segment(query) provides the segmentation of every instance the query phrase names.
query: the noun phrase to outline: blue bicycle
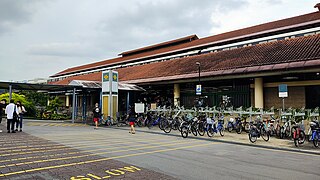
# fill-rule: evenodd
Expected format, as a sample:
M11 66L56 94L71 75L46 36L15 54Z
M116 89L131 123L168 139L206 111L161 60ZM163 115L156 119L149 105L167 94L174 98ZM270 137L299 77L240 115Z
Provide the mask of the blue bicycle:
M219 119L218 122L216 121L212 118L211 121L211 123L209 119L207 119L207 123L206 128L207 134L210 138L211 137L215 134L213 133L217 133L219 132L221 136L224 136L224 128L223 123L224 125L224 121L223 119Z
M236 117L235 119L235 123L233 118L230 118L229 123L228 121L227 128L230 133L232 130L237 130L235 131L239 134L241 134L242 130L242 122L240 117Z
M320 135L320 127L319 122L315 121L312 121L310 126L312 130L311 140L312 140L315 147L319 147Z
M150 119L147 123L147 127L150 129L154 126L158 125L161 130L163 130L164 124L166 121L166 119L160 115L159 116L155 116Z

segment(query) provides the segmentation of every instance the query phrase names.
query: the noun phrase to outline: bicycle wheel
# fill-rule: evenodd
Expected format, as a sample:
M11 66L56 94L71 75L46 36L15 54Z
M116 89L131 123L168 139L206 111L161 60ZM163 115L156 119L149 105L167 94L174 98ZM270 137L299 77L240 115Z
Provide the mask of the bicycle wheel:
M240 124L238 124L236 128L236 130L237 134L241 134L242 130L242 125Z
M257 135L255 129L251 129L249 132L249 134L248 134L250 142L255 143L257 139Z
M194 136L197 136L197 128L194 126L197 126L193 124L192 126L191 124L191 131Z
M142 122L142 118L140 117L138 117L136 121L137 126L142 127L143 123Z
M260 134L261 132L261 136L265 141L269 141L269 135L265 129L266 128L262 128Z
M205 129L203 121L202 123L201 121L198 125L198 132L200 136L204 136L205 132Z
M248 133L249 132L251 127L250 123L246 123L245 126L245 131Z
M315 147L319 147L319 137L317 134L315 137L314 135L313 143Z
M147 124L147 126L150 130L152 128L153 120L149 120Z
M280 130L280 139L283 139L285 135L284 128L285 127L281 127Z
M222 126L219 130L220 135L223 136L224 136L224 128Z
M280 126L277 126L275 130L275 135L280 138L281 136L281 130Z
M228 125L227 128L228 132L232 132L233 128L232 125Z
M187 138L188 136L188 126L184 125L181 127L181 134L183 138Z
M176 126L177 122L178 121L170 119L172 120L171 126L172 130L177 130L177 124Z
M158 123L159 128L162 130L163 130L163 126L165 119L160 119Z
M212 137L214 135L214 131L213 131L212 127L208 127L207 132L208 137Z
M285 137L292 137L292 133L290 131L290 127L288 125L287 128L285 130Z
M300 131L298 141L299 144L303 144L305 142L306 138L305 132L301 130Z
M163 126L163 131L166 133L170 133L172 128L170 123L168 123L170 122L166 120L163 125L164 127Z

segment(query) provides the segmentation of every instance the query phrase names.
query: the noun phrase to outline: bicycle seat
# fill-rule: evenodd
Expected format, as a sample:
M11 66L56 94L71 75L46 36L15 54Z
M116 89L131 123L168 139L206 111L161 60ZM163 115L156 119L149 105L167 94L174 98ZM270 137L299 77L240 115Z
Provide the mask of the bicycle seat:
M301 126L297 125L293 125L292 128L299 128Z

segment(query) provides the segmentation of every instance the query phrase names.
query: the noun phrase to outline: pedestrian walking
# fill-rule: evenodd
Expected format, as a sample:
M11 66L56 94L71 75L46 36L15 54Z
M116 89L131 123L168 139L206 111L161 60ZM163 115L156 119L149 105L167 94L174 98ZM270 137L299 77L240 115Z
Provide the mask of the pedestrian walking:
M95 124L95 128L93 129L98 129L98 122L101 117L101 109L99 108L99 104L97 103L96 102L95 107L93 110L93 120Z
M3 98L0 102L0 124L1 124L4 112L6 105L6 100L4 99ZM1 132L2 132L1 128L0 131Z
M0 123L1 125L3 113L5 109L5 105L6 107L5 103L5 99L2 99L0 102Z
M25 109L25 108L20 101L17 101L17 106L19 114L19 117L16 122L16 130L14 131L18 131L18 127L19 129L19 131L22 132L23 117L26 112L27 112ZM20 129L19 127L20 125Z
M134 134L135 134L135 129L134 127L136 118L135 120L135 113L133 108L132 105L129 109L128 114L130 129L129 133Z
M19 112L18 113L18 109L17 107L14 103L14 100L10 100L10 102L6 107L5 112L7 115L7 131L9 134L11 129L11 133L17 133L14 130L15 121L17 120Z

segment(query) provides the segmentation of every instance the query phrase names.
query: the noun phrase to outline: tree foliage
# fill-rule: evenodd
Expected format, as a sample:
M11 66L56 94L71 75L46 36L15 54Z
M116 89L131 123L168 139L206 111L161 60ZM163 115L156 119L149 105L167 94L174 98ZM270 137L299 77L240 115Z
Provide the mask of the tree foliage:
M30 101L28 101L26 97L22 94L12 93L12 98L16 104L17 101L20 101L27 111L26 115L29 116L34 116L35 114L35 108L34 104ZM5 99L9 104L9 93L5 93L0 95L0 100Z

